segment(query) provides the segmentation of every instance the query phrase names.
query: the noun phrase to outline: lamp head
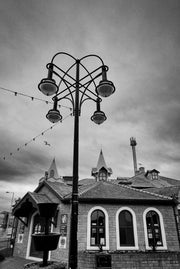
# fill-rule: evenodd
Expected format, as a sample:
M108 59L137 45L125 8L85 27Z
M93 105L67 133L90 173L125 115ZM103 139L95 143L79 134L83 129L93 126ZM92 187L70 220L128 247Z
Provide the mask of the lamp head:
M96 110L91 118L91 120L95 123L99 125L103 123L107 118L104 112L97 110L97 112Z
M104 65L102 67L102 80L98 83L100 84L96 87L96 91L99 96L104 97L108 97L112 94L114 93L115 89L114 84L110 81L107 79L107 73L108 67Z
M58 89L58 86L56 84L54 79L50 78L45 78L43 79L42 79L38 86L39 90L44 94L48 96L50 96L57 93Z
M101 80L103 81L100 81L98 86L96 87L96 91L99 96L104 97L108 97L115 92L115 88L114 84L110 81L106 80Z
M57 123L58 121L62 120L62 116L59 111L60 110L57 110L53 108L54 109L49 110L46 116L46 117L49 121L53 123Z

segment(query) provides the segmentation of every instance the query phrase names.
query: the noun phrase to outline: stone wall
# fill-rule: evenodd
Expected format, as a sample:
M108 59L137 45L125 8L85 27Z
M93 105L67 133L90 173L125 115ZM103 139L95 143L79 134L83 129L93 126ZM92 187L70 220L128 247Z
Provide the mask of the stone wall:
M79 232L78 239L78 247L79 251L87 250L87 216L88 212L92 207L97 206L101 206L107 211L109 220L109 251L117 251L117 242L116 219L116 212L121 208L125 206L133 210L136 216L137 229L138 243L138 251L146 251L145 242L144 226L143 219L143 213L146 209L151 207L155 208L161 212L163 219L164 227L166 236L167 250L170 251L179 251L179 243L173 208L172 206L164 205L143 205L145 204L139 205L130 205L102 204L79 204L78 231Z
M111 269L158 269L162 268L165 269L179 269L180 267L180 253L178 252L135 252L133 253L123 252L121 253L112 253L111 256ZM100 267L96 267L96 255L95 253L91 253L81 252L79 255L78 265L78 269L96 269L96 268L100 269ZM102 268L105 269L105 267Z

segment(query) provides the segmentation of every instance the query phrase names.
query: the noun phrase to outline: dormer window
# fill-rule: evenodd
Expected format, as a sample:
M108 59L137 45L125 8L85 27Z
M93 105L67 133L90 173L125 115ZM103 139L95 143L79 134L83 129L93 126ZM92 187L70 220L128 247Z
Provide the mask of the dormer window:
M50 170L50 177L54 177L54 170Z
M151 170L148 170L145 175L145 177L151 180L158 180L159 176L157 175L159 175L159 171L155 169Z
M106 165L102 151L103 150L101 150L97 164L98 165L94 168L92 168L92 170L91 175L95 177L96 181L107 181L109 176L111 176L112 172L112 169L107 167L107 165Z
M99 181L106 181L107 179L107 173L106 169L102 168L99 172Z
M157 180L158 178L158 173L155 171L153 171L152 174L152 180Z

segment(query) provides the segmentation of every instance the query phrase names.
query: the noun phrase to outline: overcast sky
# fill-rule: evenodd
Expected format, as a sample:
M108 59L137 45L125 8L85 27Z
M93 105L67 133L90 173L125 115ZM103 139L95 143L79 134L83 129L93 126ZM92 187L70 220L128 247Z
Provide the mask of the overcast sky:
M174 0L67 0L0 0L0 137L0 210L10 208L12 194L5 191L14 192L16 198L23 195L28 191L33 191L55 156L59 175L72 175L73 129L73 117L69 116L70 112L69 108L62 108L61 113L66 119L48 131L52 125L45 116L52 105L35 100L3 90L3 88L16 92L51 101L38 90L38 82L47 75L46 65L57 51L64 51L71 54L77 59L91 53L99 55L109 68L108 79L113 81L116 87L116 92L110 97L103 100L101 109L107 114L107 121L98 127L90 119L95 109L94 103L84 103L80 120L80 155L79 170L80 178L89 177L91 173L91 169L96 166L100 150L102 148L107 165L112 168L114 178L121 176L133 176L132 152L129 141L130 137L135 137L137 141L137 162L147 169L156 169L160 171L160 175L180 179L180 64L180 0ZM59 57L57 64L64 67L70 62L64 57ZM90 64L96 68L99 62L93 57ZM70 103L66 101L63 105L70 107ZM44 130L48 130L44 135L40 135ZM30 141L37 136L36 141ZM44 144L47 140L50 146Z

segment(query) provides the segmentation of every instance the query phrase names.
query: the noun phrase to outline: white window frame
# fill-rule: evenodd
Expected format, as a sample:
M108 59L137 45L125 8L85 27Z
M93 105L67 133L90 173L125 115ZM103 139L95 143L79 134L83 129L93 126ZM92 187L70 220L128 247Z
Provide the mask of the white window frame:
M145 244L146 250L152 250L152 247L150 246L149 245L147 229L146 216L149 211L154 211L158 214L160 223L161 234L162 238L162 242L163 246L156 246L156 249L159 250L166 250L167 248L166 236L164 227L164 223L163 218L161 212L157 209L153 207L150 207L146 209L143 214L144 231L145 237Z
M137 250L139 249L138 244L137 227L136 216L134 212L131 208L127 207L121 207L116 213L116 234L117 242L116 240L117 246L117 250ZM135 245L133 246L120 246L120 241L119 224L119 214L123 211L125 210L128 211L131 213L132 217L133 225L134 241Z
M104 213L105 217L105 239L106 245L101 247L104 249L102 250L109 250L109 219L107 211L103 207L99 206L94 206L96 207L91 208L88 213L87 216L87 250L99 250L99 247L97 246L91 246L90 241L91 243L91 216L92 212L96 210L100 210Z

